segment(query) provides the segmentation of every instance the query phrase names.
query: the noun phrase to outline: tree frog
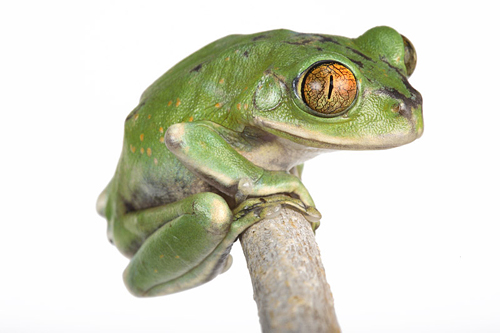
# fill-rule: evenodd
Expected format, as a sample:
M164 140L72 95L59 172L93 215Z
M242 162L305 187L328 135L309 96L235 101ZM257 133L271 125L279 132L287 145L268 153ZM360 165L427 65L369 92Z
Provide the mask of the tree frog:
M231 35L211 43L180 62L153 83L142 95L138 105L126 118L123 149L114 177L98 199L98 212L108 220L108 237L124 255L132 259L123 274L126 286L135 296L153 296L174 293L203 284L229 268L232 260L229 254L232 245L241 233L252 224L275 214L285 205L303 213L314 229L318 228L320 216L309 193L300 180L303 162L320 153L335 150L359 150L391 148L411 142L422 135L423 127L421 95L407 82L416 65L416 52L409 40L390 27L376 27L353 39L323 34L307 34L286 30L277 30L248 35Z

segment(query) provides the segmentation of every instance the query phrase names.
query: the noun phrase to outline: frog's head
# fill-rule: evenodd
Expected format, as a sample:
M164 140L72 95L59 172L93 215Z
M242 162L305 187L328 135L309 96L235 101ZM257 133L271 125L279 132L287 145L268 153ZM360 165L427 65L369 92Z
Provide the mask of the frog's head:
M378 27L372 29L355 39L322 35L300 34L289 32L287 36L274 51L275 59L257 85L253 98L254 110L252 116L252 123L271 133L298 143L313 147L335 149L377 149L390 148L408 143L421 136L423 131L422 100L421 96L407 81L415 68L416 60L415 50L409 40L389 27Z

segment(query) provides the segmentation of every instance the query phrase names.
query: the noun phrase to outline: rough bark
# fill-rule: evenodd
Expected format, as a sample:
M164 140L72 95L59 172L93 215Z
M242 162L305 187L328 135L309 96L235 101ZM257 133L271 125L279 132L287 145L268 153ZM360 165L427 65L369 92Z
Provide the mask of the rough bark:
M254 292L254 298L257 303L261 326L264 333L291 332L340 332L334 309L332 293L327 282L319 251L310 225L301 214L287 208L282 208L281 213L275 218L267 219L255 224L243 233L241 237L241 242L251 276Z

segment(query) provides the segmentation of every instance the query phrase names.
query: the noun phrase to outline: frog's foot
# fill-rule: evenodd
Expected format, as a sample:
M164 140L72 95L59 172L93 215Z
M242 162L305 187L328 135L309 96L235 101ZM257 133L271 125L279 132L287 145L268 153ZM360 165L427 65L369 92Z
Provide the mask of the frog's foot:
M303 214L305 218L309 221L314 231L320 226L321 213L314 207L305 205L301 200L282 194L276 194L274 195L248 199L243 202L233 210L234 221L230 229L238 229L238 233L242 233L247 228L251 225L263 219L275 217L280 211L282 206L284 205L293 209Z

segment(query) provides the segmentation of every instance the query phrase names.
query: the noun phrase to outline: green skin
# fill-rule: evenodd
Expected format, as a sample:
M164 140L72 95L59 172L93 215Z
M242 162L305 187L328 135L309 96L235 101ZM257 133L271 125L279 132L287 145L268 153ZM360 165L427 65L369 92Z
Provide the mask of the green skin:
M108 219L108 236L121 252L132 259L124 273L124 282L135 296L153 296L174 293L206 283L231 265L230 248L241 233L254 223L276 214L284 204L304 213L315 231L321 217L300 178L303 162L320 153L333 150L385 149L409 143L419 137L423 132L422 97L407 82L409 69L405 64L405 45L400 34L388 27L377 27L354 39L328 35L302 34L286 30L278 30L249 35L232 35L213 42L180 62L161 77L144 92L139 104L126 119L123 150L115 175L98 200L98 211ZM357 96L352 105L341 115L330 117L318 115L307 106L298 93L295 82L311 65L323 60L333 60L350 69L357 80Z

